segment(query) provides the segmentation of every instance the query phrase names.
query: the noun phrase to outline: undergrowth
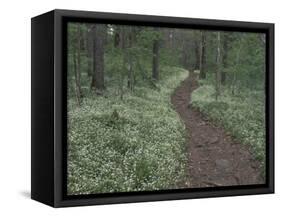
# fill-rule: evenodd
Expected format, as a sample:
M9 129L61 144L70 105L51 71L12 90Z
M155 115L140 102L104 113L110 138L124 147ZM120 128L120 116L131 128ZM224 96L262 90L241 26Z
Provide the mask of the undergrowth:
M161 70L161 80L156 84L156 88L152 88L148 85L139 87L136 86L133 92L127 92L121 101L118 95L117 88L113 86L109 86L103 96L89 95L83 99L83 103L81 107L77 106L74 98L69 98L68 104L68 194L83 194L117 192L142 191L177 188L176 184L181 180L185 174L186 162L183 149L185 141L184 132L184 125L180 120L177 114L172 108L170 101L170 96L179 83L188 76L188 72L182 69L169 67Z

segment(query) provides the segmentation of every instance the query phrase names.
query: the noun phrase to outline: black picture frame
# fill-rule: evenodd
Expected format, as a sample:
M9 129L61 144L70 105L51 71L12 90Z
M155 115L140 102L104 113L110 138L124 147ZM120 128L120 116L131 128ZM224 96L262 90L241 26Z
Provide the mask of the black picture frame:
M274 24L266 23L245 22L217 20L171 17L123 14L79 11L63 10L54 10L39 16L32 18L31 43L32 59L31 70L32 88L32 120L31 169L32 174L31 181L31 198L54 207L61 207L135 202L169 200L180 199L215 197L259 194L274 193ZM266 33L266 134L266 184L258 185L203 188L198 188L141 192L113 193L90 195L81 195L67 196L66 191L66 123L66 84L66 25L67 21L84 22L107 23L116 24L154 26L200 29Z

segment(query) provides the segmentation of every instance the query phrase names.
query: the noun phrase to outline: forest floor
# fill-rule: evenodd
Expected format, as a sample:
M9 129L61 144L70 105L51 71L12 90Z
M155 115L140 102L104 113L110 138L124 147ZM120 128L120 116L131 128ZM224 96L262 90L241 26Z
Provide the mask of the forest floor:
M175 109L184 123L186 128L186 145L188 166L187 171L188 181L184 182L184 187L193 188L203 187L226 186L241 185L260 184L264 183L263 179L259 170L259 163L255 160L250 152L249 147L234 140L230 134L226 132L223 128L212 123L198 111L191 107L190 102L192 93L198 86L197 75L190 72L190 76L179 85L171 97L171 101Z

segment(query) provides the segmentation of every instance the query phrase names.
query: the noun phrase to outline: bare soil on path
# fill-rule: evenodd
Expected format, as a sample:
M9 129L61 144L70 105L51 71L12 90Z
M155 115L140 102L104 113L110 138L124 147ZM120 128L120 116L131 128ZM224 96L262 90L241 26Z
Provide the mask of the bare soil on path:
M255 184L263 184L264 180L260 174L259 163L255 161L247 146L237 142L222 128L213 124L209 121L198 111L197 111L190 106L191 96L192 92L198 87L197 79L195 73L190 73L189 77L180 84L171 97L171 101L175 109L184 123L186 128L186 138L187 161L187 175L188 179L183 185L188 188L192 188L222 186L246 185Z

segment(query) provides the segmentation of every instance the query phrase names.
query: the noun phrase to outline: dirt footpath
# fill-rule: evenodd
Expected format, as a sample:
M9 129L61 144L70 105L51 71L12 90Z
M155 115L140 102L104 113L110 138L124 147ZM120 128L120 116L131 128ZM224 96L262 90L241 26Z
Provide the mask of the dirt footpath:
M196 77L192 72L186 80L184 80L171 97L172 104L185 124L186 128L187 142L187 152L188 162L187 175L189 180L184 183L185 187L195 188L200 187L225 186L259 184L263 184L264 180L260 174L258 161L257 163L251 155L247 147L234 141L231 136L227 134L225 130L220 127L214 125L203 117L203 116L200 112L196 111L189 106L192 91L198 87Z

